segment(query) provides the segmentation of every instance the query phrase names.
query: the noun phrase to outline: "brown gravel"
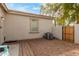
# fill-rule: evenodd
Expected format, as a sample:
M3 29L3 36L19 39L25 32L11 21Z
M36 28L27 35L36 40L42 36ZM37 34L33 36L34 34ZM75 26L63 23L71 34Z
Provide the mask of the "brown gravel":
M33 52L34 55L37 56L79 56L79 45L77 44L72 43L63 41L61 40L55 40L57 39L53 40L55 39L51 40L41 39L36 39L34 40L27 40L28 43L30 47Z
M31 40L25 40L17 42L10 42L5 44L12 45L19 44L19 55L22 56L79 56L79 44L76 44L68 42L61 40L52 39L54 40L39 39L33 39ZM15 53L15 55L16 55L16 54Z

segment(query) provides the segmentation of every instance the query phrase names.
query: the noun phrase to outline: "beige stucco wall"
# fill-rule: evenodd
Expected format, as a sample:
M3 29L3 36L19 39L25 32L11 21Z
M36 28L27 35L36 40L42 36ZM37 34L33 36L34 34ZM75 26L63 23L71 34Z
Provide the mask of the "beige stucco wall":
M58 38L58 39L62 40L62 26L60 25L55 25L57 26L53 25L52 32L54 37Z
M41 38L44 33L47 32L51 32L52 28L52 20L43 19L37 18L39 21L39 33L30 33L30 17L18 15L12 14L7 14L6 19L7 19L5 25L5 27L6 31L5 29L6 33L6 41L17 40L29 39L36 38Z
M1 6L0 4L0 25L2 28L0 30L0 43L1 45L4 41L4 22L2 17L4 17L5 19L6 15L5 17L6 14L4 10Z
M75 24L74 27L74 40L75 38L74 43L78 43L79 45L79 24Z

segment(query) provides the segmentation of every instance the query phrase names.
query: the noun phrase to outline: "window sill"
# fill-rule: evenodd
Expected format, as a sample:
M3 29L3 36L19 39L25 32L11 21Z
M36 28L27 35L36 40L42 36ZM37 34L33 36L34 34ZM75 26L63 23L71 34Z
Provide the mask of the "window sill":
M38 32L28 32L31 33L40 33Z

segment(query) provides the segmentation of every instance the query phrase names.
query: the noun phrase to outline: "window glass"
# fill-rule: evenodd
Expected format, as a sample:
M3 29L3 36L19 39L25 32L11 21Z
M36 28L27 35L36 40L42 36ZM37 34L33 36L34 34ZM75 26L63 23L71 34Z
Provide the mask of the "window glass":
M38 32L38 20L36 19L31 19L31 32Z

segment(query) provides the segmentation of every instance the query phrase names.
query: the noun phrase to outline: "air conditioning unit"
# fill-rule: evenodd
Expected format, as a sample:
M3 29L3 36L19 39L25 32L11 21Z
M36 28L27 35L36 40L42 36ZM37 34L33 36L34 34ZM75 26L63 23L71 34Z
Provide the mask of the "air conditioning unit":
M51 40L53 39L53 34L49 32L45 33L44 32L43 38Z

